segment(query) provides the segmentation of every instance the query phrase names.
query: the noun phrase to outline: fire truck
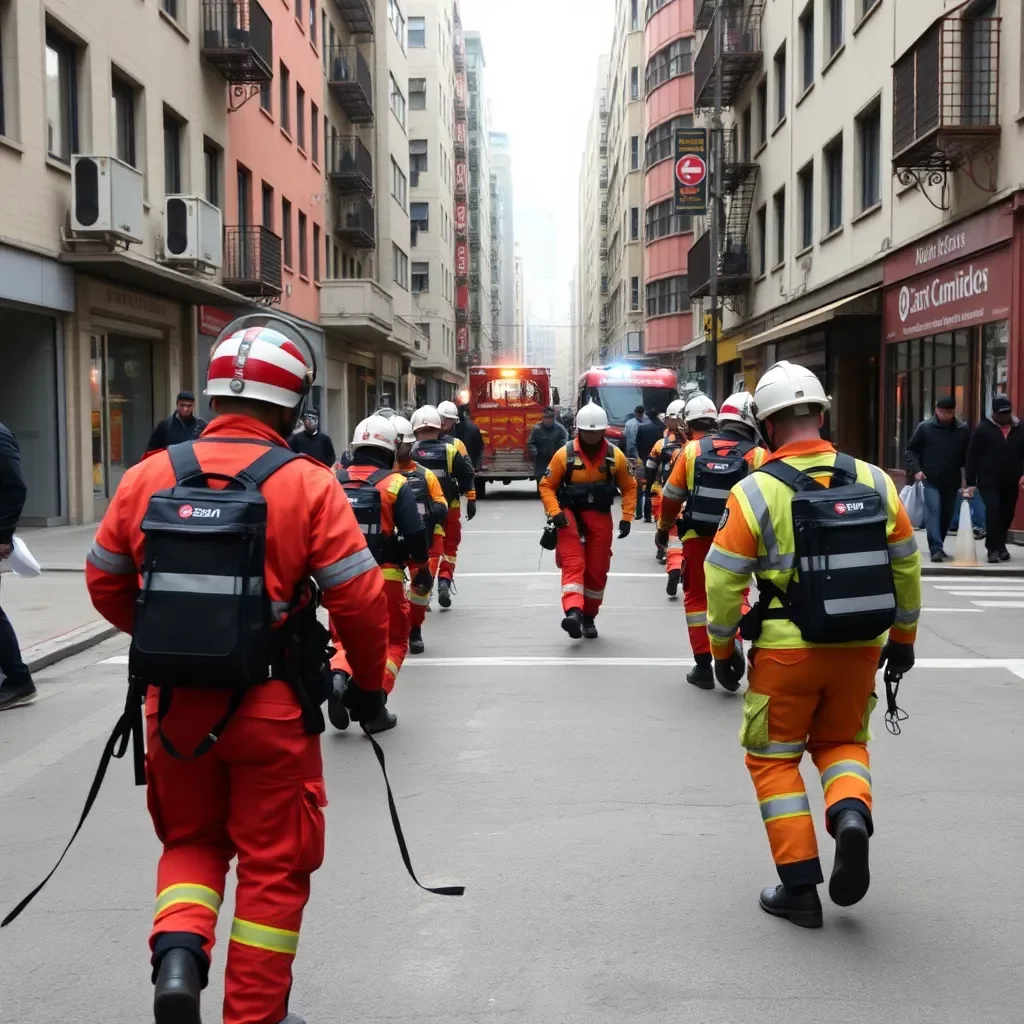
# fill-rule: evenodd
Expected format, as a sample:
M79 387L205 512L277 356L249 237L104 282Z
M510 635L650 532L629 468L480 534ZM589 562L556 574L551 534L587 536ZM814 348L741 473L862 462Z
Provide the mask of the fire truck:
M609 423L608 438L621 445L624 425L638 405L662 415L671 401L679 397L677 376L674 370L659 368L641 368L625 363L593 367L579 377L577 388L577 409L592 401L601 406L608 415Z
M507 485L513 480L532 479L534 463L526 449L531 430L541 420L543 408L550 403L550 371L544 367L506 366L472 366L469 370L468 400L470 414L483 434L484 450L481 466L477 471L476 486L478 497L484 497L487 482L500 481Z

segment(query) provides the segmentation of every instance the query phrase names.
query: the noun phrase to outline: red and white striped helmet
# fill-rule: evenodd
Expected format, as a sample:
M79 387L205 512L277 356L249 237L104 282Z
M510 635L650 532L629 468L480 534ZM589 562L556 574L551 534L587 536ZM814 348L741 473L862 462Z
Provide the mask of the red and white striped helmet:
M213 347L207 373L206 395L211 396L239 397L294 409L300 406L308 393L316 374L316 360L310 345L295 326L282 318L271 315L255 314L236 319L224 329Z

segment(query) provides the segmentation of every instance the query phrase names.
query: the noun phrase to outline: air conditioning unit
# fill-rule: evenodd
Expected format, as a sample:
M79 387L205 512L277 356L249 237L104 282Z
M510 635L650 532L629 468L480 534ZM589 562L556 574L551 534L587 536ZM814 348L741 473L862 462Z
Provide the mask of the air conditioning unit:
M143 239L143 174L135 168L113 157L89 155L72 155L72 195L71 226L73 234L78 237L113 238L127 242L141 243Z
M199 265L217 270L222 264L222 215L220 209L199 196L191 195L168 195L164 199L162 260L167 263Z

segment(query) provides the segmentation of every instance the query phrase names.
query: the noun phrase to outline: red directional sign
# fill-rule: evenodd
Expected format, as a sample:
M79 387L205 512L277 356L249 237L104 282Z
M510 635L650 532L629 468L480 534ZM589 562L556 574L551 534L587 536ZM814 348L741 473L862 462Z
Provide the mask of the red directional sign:
M693 215L705 215L707 210L708 186L708 164L707 133L704 128L692 129L677 129L675 133L675 160L674 169L675 187L674 194L676 211Z
M701 157L695 154L687 154L679 159L676 164L676 176L680 183L686 186L697 186L705 179L707 171L707 165Z

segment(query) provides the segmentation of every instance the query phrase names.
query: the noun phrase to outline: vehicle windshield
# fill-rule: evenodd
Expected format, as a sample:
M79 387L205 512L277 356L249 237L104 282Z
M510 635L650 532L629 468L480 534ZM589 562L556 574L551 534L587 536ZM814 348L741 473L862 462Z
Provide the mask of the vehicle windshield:
M646 410L653 410L661 415L665 412L669 403L677 397L677 390L670 388L614 385L591 388L591 398L607 412L610 424L620 426L624 424L638 405L643 405Z
M535 380L523 378L498 378L487 381L485 386L476 391L476 404L489 404L498 403L507 407L542 404L544 400L542 390Z

